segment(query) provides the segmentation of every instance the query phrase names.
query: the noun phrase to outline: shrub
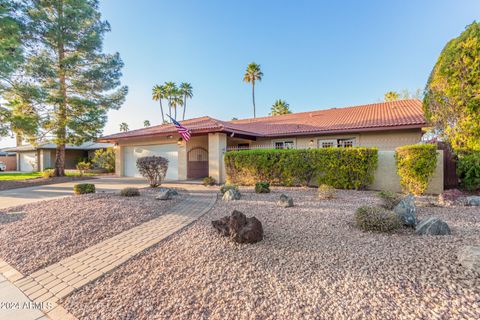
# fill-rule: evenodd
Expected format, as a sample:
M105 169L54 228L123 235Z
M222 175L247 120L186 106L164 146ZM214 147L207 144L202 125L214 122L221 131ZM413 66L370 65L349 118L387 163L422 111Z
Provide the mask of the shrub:
M232 189L235 191L238 191L238 187L237 185L229 184L225 184L221 186L220 191L223 194L229 190Z
M43 178L47 178L46 179L54 177L54 169L48 168L49 169L44 169L44 171L42 173Z
M336 193L336 189L333 187L329 185L325 184L321 184L318 188L318 198L321 199L332 199L334 198Z
M314 178L318 179L319 184L328 184L336 188L355 189L360 189L369 185L373 180L378 158L378 151L374 148L366 148L354 147L352 148L330 148L308 149L276 149L254 150L230 151L225 154L225 163L228 182L245 185L251 185L258 181L266 181L272 185L295 186L308 186Z
M257 182L255 185L255 192L258 193L270 193L270 184L267 182Z
M457 173L461 182L461 185L465 188L472 191L480 189L480 151L473 151L464 153L458 155L457 169Z
M400 147L396 149L395 156L397 169L397 173L400 177L400 182L404 191L416 195L420 195L424 193L428 187L429 182L435 170L437 163L437 156L436 145L426 144L420 144L416 145L409 145Z
M106 149L100 149L96 150L94 156L92 160L92 162L96 167L105 169L109 172L114 172L115 170L115 152L113 148L108 148Z
M212 186L216 184L216 180L212 177L210 176L203 178L203 185L206 186Z
M88 162L78 162L76 166L77 170L79 171L79 175L82 177L85 171L90 169L91 168L91 164Z
M144 177L147 178L151 187L158 187L161 183L165 176L168 168L168 159L158 156L148 156L142 157L137 159L137 163L136 164L140 174Z
M383 203L382 206L387 209L392 210L401 200L401 196L394 192L388 191L381 191L377 194L382 200Z
M74 193L78 195L82 194L95 193L95 186L94 184L84 183L82 184L75 184L73 187Z
M125 188L120 191L120 195L125 197L129 197L140 196L140 192L138 188Z
M362 230L366 231L383 232L390 232L395 230L401 227L402 223L398 216L393 212L380 207L362 206L356 210L355 215L355 220L356 226Z

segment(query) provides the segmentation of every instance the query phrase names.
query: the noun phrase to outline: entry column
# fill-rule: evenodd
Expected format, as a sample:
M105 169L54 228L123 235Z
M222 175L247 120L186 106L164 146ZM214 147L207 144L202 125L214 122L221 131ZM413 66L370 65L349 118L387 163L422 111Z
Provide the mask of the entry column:
M226 149L227 143L227 139L226 134L222 133L208 133L208 139L209 175L213 178L219 183L224 183L226 178L225 169L224 156Z

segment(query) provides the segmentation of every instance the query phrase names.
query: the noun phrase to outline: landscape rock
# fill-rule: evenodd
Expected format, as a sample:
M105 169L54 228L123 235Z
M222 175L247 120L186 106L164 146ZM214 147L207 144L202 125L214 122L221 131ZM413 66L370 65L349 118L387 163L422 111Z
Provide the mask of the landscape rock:
M438 196L438 203L443 206L463 205L465 200L462 191L461 191L457 189L450 189L445 191Z
M458 258L459 264L466 268L468 270L473 271L479 274L480 276L480 246L464 246L458 253Z
M466 205L471 206L480 206L480 196L470 196L466 198Z
M169 200L171 199L171 195L169 191L170 190L165 190L158 192L158 193L155 198L157 200Z
M450 229L447 223L440 219L436 217L430 217L421 221L420 221L416 228L416 233L419 235L450 235L451 233Z
M277 203L277 205L285 208L292 207L293 207L293 198L290 197L284 194L282 194L280 195L280 199Z
M241 197L241 196L240 192L234 189L228 189L224 194L222 198L225 201L239 200Z
M221 235L230 237L233 240L238 243L254 243L263 240L263 228L261 222L257 218L253 217L247 218L241 211L234 210L230 216L226 216L218 220L211 221L213 226Z
M398 205L394 207L394 211L397 215L402 221L405 226L409 226L413 227L415 226L417 221L416 218L416 210L415 199L413 195L409 194L404 198L400 201Z
M169 194L171 195L169 196L176 196L178 195L178 191L176 189L170 188L168 189L167 189Z

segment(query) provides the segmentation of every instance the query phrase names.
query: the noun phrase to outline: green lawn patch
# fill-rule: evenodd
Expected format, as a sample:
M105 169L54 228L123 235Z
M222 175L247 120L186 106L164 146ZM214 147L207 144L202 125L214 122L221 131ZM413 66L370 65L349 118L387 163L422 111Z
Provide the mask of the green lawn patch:
M26 173L1 173L0 176L0 181L6 181L21 180L32 179L37 178L42 176L41 172L30 172Z

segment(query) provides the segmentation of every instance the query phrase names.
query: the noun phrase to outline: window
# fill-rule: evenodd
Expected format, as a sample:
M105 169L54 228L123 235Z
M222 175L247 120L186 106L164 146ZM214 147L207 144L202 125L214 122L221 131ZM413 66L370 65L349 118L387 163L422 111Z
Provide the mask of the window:
M318 146L319 148L323 148L336 147L337 145L337 141L335 140L319 140L318 142Z
M350 138L348 139L338 139L338 144L337 142L338 147L353 147L354 145L355 140L354 138Z
M239 143L237 146L238 150L249 150L250 146L248 143Z
M286 140L288 141L278 141L274 142L274 145L275 149L293 149L294 147L294 142L290 140Z
M349 138L345 139L340 139L322 140L318 140L318 146L319 148L338 147L353 147L355 144L355 138Z

